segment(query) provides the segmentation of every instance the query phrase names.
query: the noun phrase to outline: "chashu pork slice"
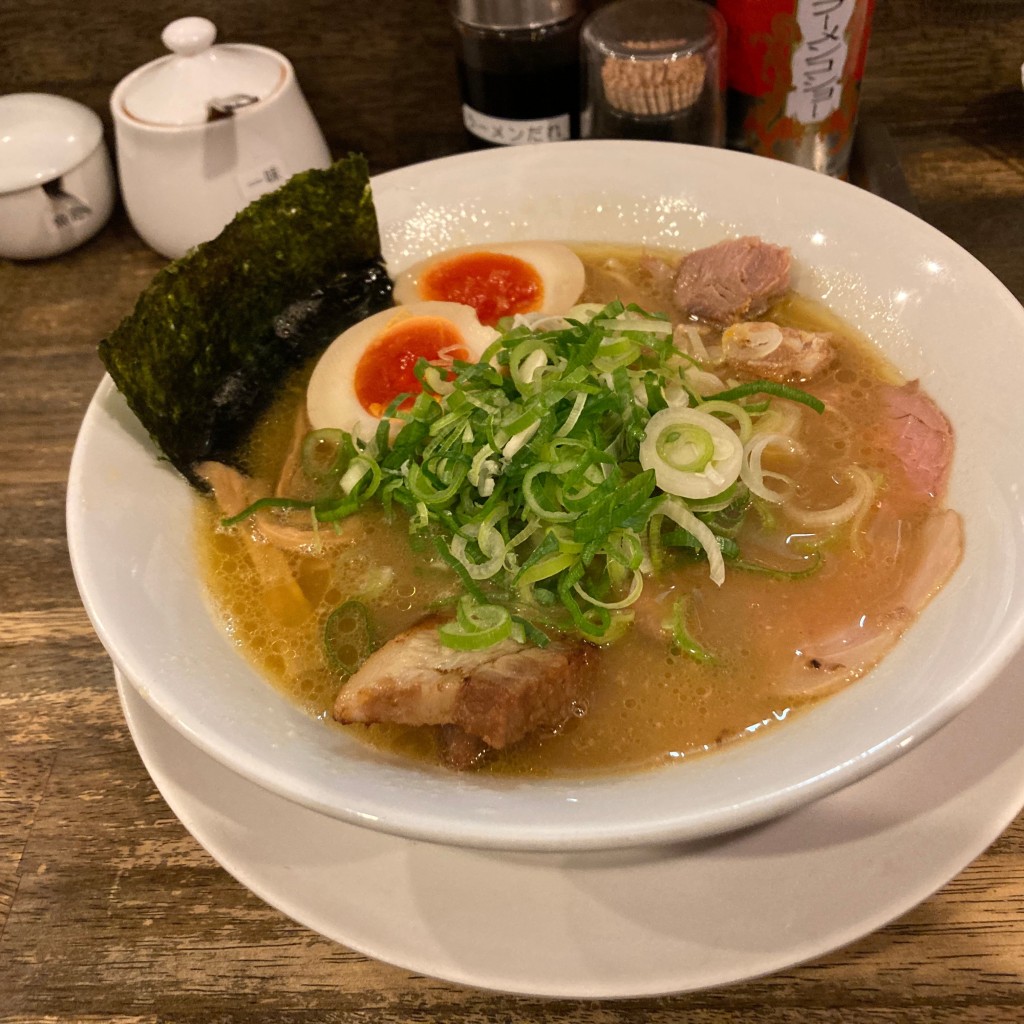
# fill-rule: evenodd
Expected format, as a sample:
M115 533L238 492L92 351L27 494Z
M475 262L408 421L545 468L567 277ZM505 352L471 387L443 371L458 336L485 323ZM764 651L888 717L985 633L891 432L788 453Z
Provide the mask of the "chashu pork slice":
M920 496L942 496L947 486L954 448L953 428L944 414L926 393L920 390L919 382L914 379L901 387L888 386L884 389L883 396L888 414L888 424L890 441L903 466L912 488Z
M744 321L727 327L722 336L722 348L725 361L733 366L756 374L760 377L783 383L790 382L806 382L820 375L835 361L835 346L831 334L777 325L769 321Z
M543 649L509 639L480 651L457 651L441 644L437 630L440 620L430 616L376 650L342 688L333 708L333 717L341 723L391 723L415 726L452 726L496 749L508 747L539 728L556 728L569 718L582 687L587 652L583 643L553 642Z
M753 235L736 239L729 239L685 255L679 263L673 287L673 297L676 305L683 314L724 326L742 319L754 318L766 310L772 301L780 297L790 288L791 272L791 257L789 249L767 243Z

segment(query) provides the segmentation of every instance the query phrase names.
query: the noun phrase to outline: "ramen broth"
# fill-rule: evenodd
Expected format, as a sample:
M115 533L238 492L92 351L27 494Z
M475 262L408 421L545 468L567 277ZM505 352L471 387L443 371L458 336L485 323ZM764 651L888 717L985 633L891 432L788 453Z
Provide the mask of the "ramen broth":
M844 471L855 463L881 484L869 514L829 535L787 523L777 508L748 514L737 539L744 561L802 576L773 575L730 567L721 588L710 581L706 561L673 564L647 579L632 629L620 640L594 652L576 714L556 732L534 735L489 759L483 771L539 774L603 772L652 767L702 753L751 734L774 729L789 716L863 674L876 658L830 675L825 686L807 662L807 652L816 642L889 615L924 557L923 522L939 505L910 494L900 459L885 446L883 388L903 381L875 350L821 305L791 294L773 306L767 317L780 325L832 332L840 342L836 360L819 378L801 387L827 402L823 415L778 399L772 405L801 420L798 436L810 455L799 460L776 453L764 465L793 476L800 504L811 509L835 506L850 489ZM198 528L202 562L214 604L231 637L266 677L313 715L375 745L432 762L436 759L434 730L382 725L336 726L329 714L340 686L323 655L324 620L339 603L355 595L369 607L378 643L390 638L457 593L458 583L427 546L411 537L403 514L364 508L328 556L284 553L305 600L295 603L285 594L267 594L238 531L217 529L220 515L212 501L201 503ZM580 247L589 276L584 301L607 302L619 295L653 309L671 308L659 286L638 269L638 251ZM306 374L290 382L254 436L249 462L255 474L275 479L305 393ZM702 664L673 649L662 624L680 595L686 595L686 627L713 659Z

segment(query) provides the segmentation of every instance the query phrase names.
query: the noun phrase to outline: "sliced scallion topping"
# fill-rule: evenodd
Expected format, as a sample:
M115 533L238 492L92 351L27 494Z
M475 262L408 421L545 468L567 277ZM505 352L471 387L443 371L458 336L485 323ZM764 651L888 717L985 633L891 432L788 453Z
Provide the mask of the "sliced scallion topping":
M303 445L303 466L320 493L314 501L265 498L225 523L231 525L264 508L311 509L316 522L336 523L371 501L406 511L412 533L422 534L457 576L464 591L455 620L441 627L443 643L459 649L481 649L509 637L545 642L549 628L608 644L628 628L647 573L660 571L673 548L707 560L711 579L722 583L726 559L737 557L736 534L754 496L780 500L764 486L759 457L764 444L754 425L776 399L787 399L820 411L823 403L799 389L764 381L752 382L701 398L685 377L693 362L675 347L668 319L616 301L603 307L584 307L564 317L514 317L498 326L502 332L478 363L458 362L439 376L423 360L416 368L424 390L407 410L394 401L372 438L317 431Z
M460 599L455 620L440 626L438 631L441 642L446 646L459 650L478 650L490 647L506 639L512 634L513 622L510 612L500 605L479 603L467 595Z
M690 633L687 622L688 601L684 596L675 601L670 620L665 624L672 637L674 648L699 663L707 663L715 661L715 657L704 648Z
M372 626L368 610L362 602L350 599L338 607L328 616L324 626L323 641L328 663L337 671L347 677L353 674L362 664L373 650L374 643Z

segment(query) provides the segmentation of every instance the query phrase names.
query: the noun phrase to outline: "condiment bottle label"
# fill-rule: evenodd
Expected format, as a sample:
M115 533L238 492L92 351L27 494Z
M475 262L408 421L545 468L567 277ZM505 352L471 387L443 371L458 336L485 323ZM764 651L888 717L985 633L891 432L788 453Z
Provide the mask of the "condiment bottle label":
M849 28L856 6L855 0L798 0L795 13L800 36L792 55L791 64L792 88L786 99L786 115L804 124L813 124L823 121L839 109L849 53ZM856 75L858 81L863 69L857 68ZM848 77L855 77L852 68Z
M463 103L462 109L464 125L471 134L489 143L499 145L519 145L558 141L570 140L570 117L568 113L549 117L525 120L501 118L482 113Z

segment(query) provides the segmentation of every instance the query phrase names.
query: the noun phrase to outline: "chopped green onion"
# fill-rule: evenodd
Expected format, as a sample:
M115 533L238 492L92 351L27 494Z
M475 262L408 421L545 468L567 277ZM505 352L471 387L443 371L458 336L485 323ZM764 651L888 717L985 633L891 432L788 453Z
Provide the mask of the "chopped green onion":
M310 509L315 507L315 502L281 497L264 497L257 500L235 515L221 519L221 527L230 528L247 519L257 512L267 509Z
M708 559L711 579L719 586L724 582L725 568L719 541L710 528L689 511L680 499L673 497L664 497L658 507L658 511L672 520L693 536L703 549Z
M690 424L677 424L664 429L657 437L655 443L655 450L662 460L672 468L681 472L699 473L704 471L715 455L714 438L705 428Z
M643 589L644 583L642 574L638 569L633 572L633 584L628 594L622 599L611 602L604 602L587 593L578 582L573 589L589 603L595 606L609 610L619 610L627 608L638 599Z
M450 648L466 651L488 648L506 639L512 634L513 621L508 609L497 605L480 603L468 595L461 598L458 604L456 620L440 626L438 631L441 642Z
M759 380L747 382L722 392L708 396L708 400L731 401L757 394L765 394L790 400L803 404L820 414L824 412L825 406L821 400L801 389L768 380Z
M688 629L686 620L688 603L686 597L679 597L674 604L672 615L666 626L672 635L673 645L676 649L699 663L707 663L715 661L715 657L693 638Z
M739 436L722 421L702 409L678 408L669 407L659 412L649 419L639 451L641 464L654 472L659 487L666 493L689 499L704 499L721 494L739 478L743 460L743 445Z
M459 649L478 649L511 637L539 643L548 636L537 624L607 644L628 628L648 571L660 571L671 548L683 547L693 556L706 559L712 581L723 582L726 559L738 558L737 533L750 507L750 491L781 500L765 486L759 460L766 432L755 432L752 419L779 397L822 409L821 401L796 388L760 380L701 397L709 382L688 380L694 363L675 348L669 319L617 302L581 307L562 317L513 317L498 325L501 333L477 363L454 362L440 370L422 361L414 369L425 387L407 410L393 401L371 439L317 430L303 443L303 468L322 496L312 501L264 498L224 522L228 527L265 508L308 509L315 523L338 523L371 500L408 514L410 532L424 536L459 580L463 593L456 619L442 627L444 643Z
M301 449L301 464L303 472L314 481L321 483L335 478L342 473L353 450L350 436L343 431L332 428L310 431L305 437Z
M347 677L352 675L362 664L373 650L374 644L372 627L368 610L361 601L350 600L335 608L328 617L324 625L323 640L326 657L331 667Z
M773 579L786 580L793 580L806 578L818 572L823 564L823 560L820 551L813 551L811 556L806 560L810 563L803 568L795 570L787 570L735 558L730 565L742 571L768 576Z
M627 317L623 316L615 319L595 319L590 321L590 325L617 332L624 331L632 331L662 335L671 335L673 331L672 325L666 321L645 319L637 317Z

